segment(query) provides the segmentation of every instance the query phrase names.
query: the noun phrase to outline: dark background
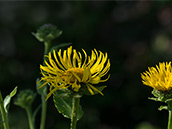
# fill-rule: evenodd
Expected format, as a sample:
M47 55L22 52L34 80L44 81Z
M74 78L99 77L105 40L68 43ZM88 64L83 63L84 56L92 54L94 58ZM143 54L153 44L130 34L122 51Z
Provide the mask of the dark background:
M36 31L42 24L50 23L59 27L63 32L61 37L53 41L53 45L60 43L72 42L74 48L80 51L83 47L88 53L95 48L107 53L111 61L111 69L110 71L111 77L107 83L107 88L103 90L104 98L100 95L90 96L84 96L81 101L84 111L84 115L78 123L78 129L165 129L167 126L168 116L168 112L164 110L160 112L157 108L162 104L148 99L151 95L152 88L143 85L141 81L140 73L146 70L148 66L155 66L158 62L171 61L172 55L172 2L168 1L95 1L87 1L83 2L79 1L49 2L24 2L20 1L16 2L12 1L6 2L1 1L0 5L0 89L4 97L11 92L14 87L18 85L18 91L25 89L33 89L36 93L35 82L36 78L41 76L39 66L42 62L44 47L31 33ZM46 124L46 129L69 129L70 120L59 114L55 108L51 97L48 101L47 119ZM11 129L28 129L27 119L26 114L23 109L11 103L9 116ZM38 94L32 108L35 109L40 104L40 97ZM37 128L39 128L40 112L36 119Z

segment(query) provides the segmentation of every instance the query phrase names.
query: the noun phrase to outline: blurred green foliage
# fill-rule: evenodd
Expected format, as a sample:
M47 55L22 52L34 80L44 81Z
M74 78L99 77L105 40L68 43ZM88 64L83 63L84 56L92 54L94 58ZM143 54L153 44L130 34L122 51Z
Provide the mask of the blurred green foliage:
M35 94L32 90L29 89L25 89L27 90L23 90L18 93L16 98L14 102L14 104L23 108L26 108L31 106L36 96L36 92Z
M58 38L62 33L62 31L57 29L57 27L53 25L49 24L45 24L36 30L38 31L35 33L32 32L33 35L41 42L50 42L54 39Z
M158 128L153 126L149 123L147 122L143 122L139 124L136 128L137 129L160 129Z
M144 71L149 66L154 66L159 62L172 60L172 1L87 1L83 2L79 1L54 1L48 2L18 1L0 1L0 81L1 91L4 97L11 91L14 86L18 85L18 91L29 88L36 91L35 81L37 77L41 77L39 67L42 62L43 50L43 45L35 39L31 32L35 32L41 25L51 23L58 27L63 33L57 40L53 40L53 45L63 42L72 42L74 47L78 50L85 49L88 53L94 48L99 49L104 52L107 52L111 62L111 77L106 84L107 88L103 91L104 97L100 95L92 96L86 96L80 101L83 108L84 114L83 118L78 123L78 128L87 129L140 129L144 128L151 129L154 127L161 129L166 128L167 124L168 112L164 111L158 111L157 108L162 104L146 99L152 96L150 87L143 86L141 82L140 73ZM68 129L70 122L58 113L55 108L51 97L48 102L48 112L46 124L46 129L56 129L54 128ZM11 121L10 125L13 129L28 128L26 116L22 113L18 114L20 109L16 105L11 106L10 111ZM40 98L36 96L36 102L33 103L35 109L40 103ZM142 125L138 127L139 124L146 121L151 125ZM39 124L40 119L38 114L37 120ZM22 120L22 124L18 125ZM16 117L21 119L16 119Z

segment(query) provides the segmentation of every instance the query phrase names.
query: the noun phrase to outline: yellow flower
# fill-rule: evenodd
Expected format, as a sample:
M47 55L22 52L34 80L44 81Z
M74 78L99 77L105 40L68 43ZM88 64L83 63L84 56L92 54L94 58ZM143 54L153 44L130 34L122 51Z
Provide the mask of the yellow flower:
M148 67L148 71L147 71L140 75L143 80L142 79L143 84L144 84L153 88L160 91L164 92L168 91L172 89L172 69L171 62L167 63L169 62L162 62L164 63L159 63L159 66L156 65L156 69L155 67Z
M63 54L61 48L56 55L56 53L54 49L52 54L50 51L49 53L46 57L48 58L48 63L46 59L44 61L46 66L40 65L40 69L43 76L41 80L45 81L45 82L40 88L47 84L51 85L50 86L49 90L50 90L49 94L47 96L47 100L56 90L61 89L72 88L77 93L82 86L86 86L89 92L93 95L94 95L94 90L102 95L104 94L100 91L94 86L91 84L98 84L98 83L107 81L109 79L110 75L109 75L107 79L103 80L101 80L102 77L107 74L110 68L110 61L107 56L107 53L103 54L100 50L99 53L96 49L92 50L92 52L91 56L87 56L87 53L82 48L83 54L83 55L79 52L78 52L70 46L68 49L63 51ZM84 59L83 57L84 54ZM81 84L86 84L84 85Z

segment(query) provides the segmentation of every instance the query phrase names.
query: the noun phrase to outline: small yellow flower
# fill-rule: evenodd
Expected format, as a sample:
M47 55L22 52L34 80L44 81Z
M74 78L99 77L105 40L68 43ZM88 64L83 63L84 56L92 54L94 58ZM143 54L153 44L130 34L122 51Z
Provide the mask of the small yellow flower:
M148 67L148 71L142 73L144 74L141 74L141 78L144 80L142 80L143 84L144 84L153 88L160 91L164 92L168 91L172 89L172 69L171 62L167 63L169 62L162 62L164 63L159 63L159 66L156 65L156 69L155 67Z
M45 57L48 57L48 63L47 60L44 60L46 66L40 65L40 69L43 76L41 80L45 81L45 82L40 88L47 84L51 85L50 86L49 90L50 90L49 94L47 96L47 100L51 95L51 94L55 92L56 90L61 89L71 88L76 92L78 92L81 87L82 86L86 86L89 92L93 95L94 95L94 91L95 91L103 95L104 94L100 91L94 86L91 84L97 84L100 82L104 82L108 80L110 76L110 74L107 79L103 80L101 80L102 77L107 74L110 68L110 61L107 56L107 53L103 54L100 50L99 53L96 49L92 50L92 52L91 56L87 56L87 53L82 48L83 54L83 55L79 52L78 52L70 46L68 49L63 51L63 54L60 49L56 55L56 53L54 49L52 54L50 51L49 54ZM53 53L53 58L52 56ZM84 59L83 57L84 54ZM86 85L81 85L84 84Z

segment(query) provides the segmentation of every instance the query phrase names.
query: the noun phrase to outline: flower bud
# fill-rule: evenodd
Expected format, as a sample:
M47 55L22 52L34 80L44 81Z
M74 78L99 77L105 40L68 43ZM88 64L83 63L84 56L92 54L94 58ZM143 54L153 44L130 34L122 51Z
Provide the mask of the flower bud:
M27 108L27 107L31 106L31 105L33 102L36 96L36 94L31 90L24 90L22 91L18 94L16 100L15 98L14 104L19 106L23 108Z
M62 31L56 28L58 27L55 26L50 24L46 24L42 26L36 31L38 32L34 33L31 33L41 42L51 42L51 40L52 40L59 37L62 33Z

